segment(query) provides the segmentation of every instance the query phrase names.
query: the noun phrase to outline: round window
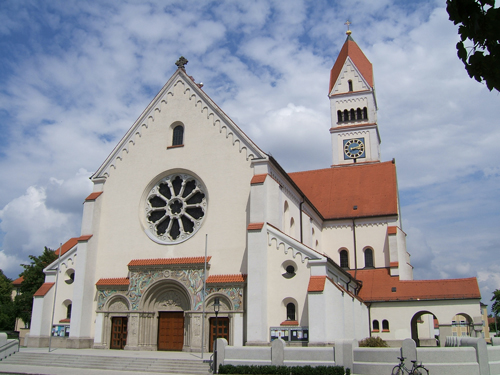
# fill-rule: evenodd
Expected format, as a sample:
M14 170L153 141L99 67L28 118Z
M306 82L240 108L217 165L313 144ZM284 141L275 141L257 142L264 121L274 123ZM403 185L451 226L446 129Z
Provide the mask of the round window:
M175 244L186 240L195 234L201 226L206 213L207 205L206 190L200 181L188 174L176 173L163 178L151 189L146 198L146 218L148 235L155 241L166 244Z

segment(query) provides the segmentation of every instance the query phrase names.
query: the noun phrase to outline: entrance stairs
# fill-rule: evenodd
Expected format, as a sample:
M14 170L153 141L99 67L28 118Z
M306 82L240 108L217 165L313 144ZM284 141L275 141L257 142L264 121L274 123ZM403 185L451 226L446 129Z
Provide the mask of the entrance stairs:
M43 349L23 349L19 352L14 354L0 361L0 374L34 374L55 375L104 374L113 375L130 373L135 375L152 374L156 373L169 374L205 375L209 374L209 363L206 362L211 354L205 354L205 362L201 357L200 353L172 352L149 352L83 349L54 349L49 353L47 348Z

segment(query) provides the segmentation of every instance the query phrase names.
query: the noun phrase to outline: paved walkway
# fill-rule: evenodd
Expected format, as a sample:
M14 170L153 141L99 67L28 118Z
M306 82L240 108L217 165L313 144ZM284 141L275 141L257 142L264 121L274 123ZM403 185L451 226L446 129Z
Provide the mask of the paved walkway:
M111 357L144 358L155 358L171 360L197 360L195 361L209 360L211 353L200 353L182 352L160 351L141 351L119 350L87 349L71 349L53 348L49 353L48 348L20 348L20 352L27 353L48 354L67 354L83 356L87 355L92 356ZM0 362L0 374L19 374L42 375L95 375L99 374L108 375L122 375L128 372L98 369L82 368L55 367L46 366L38 367L27 365L9 364ZM151 372L134 371L134 375L151 375Z

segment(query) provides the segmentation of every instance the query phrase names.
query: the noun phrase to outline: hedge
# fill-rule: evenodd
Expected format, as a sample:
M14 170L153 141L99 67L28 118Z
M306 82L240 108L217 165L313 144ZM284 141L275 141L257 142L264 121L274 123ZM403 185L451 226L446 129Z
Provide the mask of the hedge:
M232 365L221 365L219 368L219 374L243 374L266 375L270 374L283 375L338 375L351 374L349 369L345 372L343 366L318 366L314 367L310 366L295 366L291 367L287 366L276 366L268 365L256 366L240 365L236 366Z

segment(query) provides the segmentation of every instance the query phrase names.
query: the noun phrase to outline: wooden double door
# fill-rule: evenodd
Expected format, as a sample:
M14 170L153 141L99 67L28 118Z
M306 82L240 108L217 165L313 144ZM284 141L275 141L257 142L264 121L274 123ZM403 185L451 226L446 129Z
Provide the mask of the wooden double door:
M213 353L213 347L215 338L225 338L229 343L229 318L225 317L217 317L219 318L212 317L210 320L210 330L209 351Z
M124 349L127 339L127 317L113 317L112 320L111 338L110 349Z
M180 351L183 349L184 329L184 312L159 312L158 323L158 350L176 351Z

